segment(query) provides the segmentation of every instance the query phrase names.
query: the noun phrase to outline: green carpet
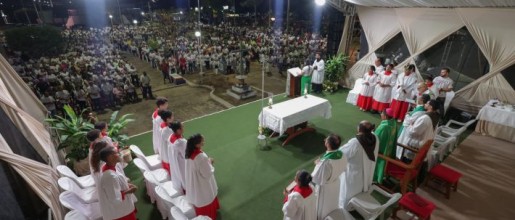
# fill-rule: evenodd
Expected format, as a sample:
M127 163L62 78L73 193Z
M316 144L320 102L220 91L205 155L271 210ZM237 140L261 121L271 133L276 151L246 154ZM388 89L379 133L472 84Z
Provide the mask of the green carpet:
M185 137L199 132L205 136L205 142L204 151L215 160L215 174L219 189L218 195L221 206L218 219L230 220L253 219L282 219L282 212L283 190L293 179L295 172L300 169L312 170L314 166L313 161L325 151L323 140L328 133L335 133L342 136L344 143L355 135L358 123L362 120L368 120L376 124L380 121L379 116L361 112L358 108L345 102L347 94L346 90L322 97L329 100L332 105L332 119L326 119L320 118L310 121L311 126L317 128L317 133L306 133L291 141L289 145L281 147L281 140L272 139L269 143L272 148L268 151L263 151L259 149L257 141L258 129L258 121L257 117L260 111L261 101L255 102L189 121L185 123ZM126 169L126 174L139 188L137 195L139 200L137 204L139 220L154 219L159 219L159 214L155 206L150 203L145 191L142 173L131 163ZM138 146L147 154L152 154L151 139L151 132L131 138L130 143ZM286 99L280 95L273 98L276 103Z

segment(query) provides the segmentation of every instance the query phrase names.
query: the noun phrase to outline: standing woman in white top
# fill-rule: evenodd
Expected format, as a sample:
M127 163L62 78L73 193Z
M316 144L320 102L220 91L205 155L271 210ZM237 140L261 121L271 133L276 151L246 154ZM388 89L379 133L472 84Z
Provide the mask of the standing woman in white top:
M310 173L304 170L301 170L296 173L295 180L296 185L291 189L287 189L282 193L285 195L285 199L282 210L284 215L284 220L312 220L316 219L316 206L317 202L316 195L313 188L310 184L312 180L312 177Z
M219 208L219 204L217 196L218 189L214 175L213 159L208 157L202 150L204 143L204 137L199 134L195 134L188 139L185 154L185 183L186 197L187 201L193 205L197 216L203 215L208 216L212 219L216 219L217 211Z
M365 111L369 111L372 107L374 91L376 84L378 80L378 76L375 71L376 70L375 66L371 65L372 66L369 66L368 72L364 74L363 79L363 84L359 95L358 96L357 102L357 106L360 107L360 110Z

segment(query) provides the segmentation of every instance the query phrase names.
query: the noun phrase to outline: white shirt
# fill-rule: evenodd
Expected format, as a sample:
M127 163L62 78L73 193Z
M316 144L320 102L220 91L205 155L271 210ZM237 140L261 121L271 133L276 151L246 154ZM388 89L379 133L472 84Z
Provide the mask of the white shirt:
M430 117L426 114L418 114L418 118L410 125L404 127L397 141L398 143L412 147L417 149L423 146L424 143L429 140L434 139L434 131L432 121ZM406 150L404 150L405 152L404 156L411 159L414 156L413 153ZM398 146L396 154L397 158L400 158L402 153L403 148Z
M408 77L405 73L402 73L397 77L395 89L396 91L392 96L392 98L397 100L400 101L405 101L408 97L409 99L416 89L417 81L417 77L415 73L411 73Z
M311 78L312 83L318 84L322 84L324 80L324 70L325 66L324 61L323 59L320 59L320 61L315 60L312 66L313 68L317 67L317 69L314 69L312 75L312 80Z
M363 85L360 92L360 95L367 97L372 97L374 93L375 87L377 83L378 79L378 74L369 75L368 71L367 73L364 74L363 79ZM364 83L368 82L368 85Z
M212 166L208 157L203 151L193 159L186 159L185 166L185 183L186 197L187 201L194 205L196 207L202 207L211 204L217 196L218 189L214 175L214 167Z
M159 149L161 161L169 164L170 163L169 152L170 149L169 148L168 141L170 136L173 132L172 129L167 126L166 126L163 128L162 129L160 124L161 141L160 139L160 149Z
M315 192L313 188L313 192L305 198L298 192L292 192L288 194L288 198L287 202L283 204L282 210L284 215L284 220L316 220L316 204L317 200ZM312 188L314 187L309 186Z
M384 70L383 72L379 74L377 81L379 83L390 85L389 87L381 87L378 83L376 86L374 90L373 100L383 103L390 103L391 101L392 87L395 86L396 80L396 78L393 72L389 75L385 75L385 74Z
M159 154L160 144L161 137L160 136L160 125L162 121L161 117L157 114L157 109L153 114L151 118L152 118L153 132L153 146L154 152L155 154ZM157 116L155 117L154 118L154 113Z
M100 185L98 193L101 210L102 215L104 220L110 220L120 218L129 214L135 210L134 204L133 197L129 195L122 196L121 192L129 189L129 186L124 176L120 173L109 169L102 173L102 177L100 179Z
M179 191L185 188L185 182L184 184L185 176L185 153L187 141L185 138L181 138L177 139L174 143L171 143L171 135L169 140L167 142L169 145L169 155L171 174L171 180L175 189Z
M453 80L449 77L443 77L439 76L433 79L433 87L435 87L436 91L440 91L438 95L438 97L446 97L446 92L444 91L439 90L442 89L446 89L453 88Z

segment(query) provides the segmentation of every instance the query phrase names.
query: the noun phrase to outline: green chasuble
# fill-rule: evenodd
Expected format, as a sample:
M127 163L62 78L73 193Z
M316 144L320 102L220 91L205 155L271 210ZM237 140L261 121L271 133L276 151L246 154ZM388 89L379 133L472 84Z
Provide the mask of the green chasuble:
M322 160L330 159L334 160L341 159L343 155L343 154L340 150L337 150L333 151L327 152L322 156Z
M418 105L414 110L409 113L410 117L411 116L415 113L418 112L425 111L425 109L423 105ZM404 128L403 124L401 122L401 125L398 131L396 137L397 135L397 139L399 135L400 135Z
M311 76L302 76L301 81L301 91L300 89L301 95L306 95L304 94L305 88L307 85L308 93L309 95L311 92Z
M376 134L379 140L379 153L389 157L395 157L396 147L397 132L398 128L395 119L391 119L389 120L382 120L380 124L374 133ZM376 166L373 178L373 181L381 184L384 176L384 172L386 161L378 157L376 162Z

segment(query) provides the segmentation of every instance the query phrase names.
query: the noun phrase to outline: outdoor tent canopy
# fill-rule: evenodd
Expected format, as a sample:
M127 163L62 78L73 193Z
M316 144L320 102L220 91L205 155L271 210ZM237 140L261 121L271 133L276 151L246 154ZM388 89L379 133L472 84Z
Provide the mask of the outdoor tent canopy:
M0 107L10 120L16 129L30 145L28 146L10 146L3 135L8 134L13 131L7 131L8 128L4 126L0 132L0 160L4 161L22 177L25 181L40 198L52 211L54 218L58 220L63 219L63 211L59 202L59 190L57 184L58 175L55 170L55 166L61 164L50 135L46 127L43 123L47 113L46 109L39 100L32 92L28 86L19 76L3 56L0 55ZM27 148L32 147L44 163L16 154L13 149L18 148Z
M361 59L349 70L349 76L351 83L362 76L377 57L375 51L385 45L389 41L400 34L410 54L397 67L400 71L405 64L416 64L420 79L422 79L416 59L423 53L439 42L461 29L466 28L482 54L486 59L489 65L488 71L457 91L454 99L450 106L475 114L489 99L496 98L509 103L515 103L515 94L513 77L504 77L502 72L515 65L515 22L515 1L504 0L492 1L463 0L457 1L385 0L344 0L349 3L357 4L357 12L368 44L369 52L363 55Z

